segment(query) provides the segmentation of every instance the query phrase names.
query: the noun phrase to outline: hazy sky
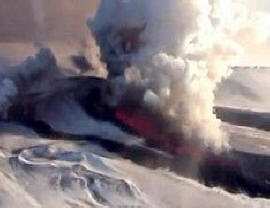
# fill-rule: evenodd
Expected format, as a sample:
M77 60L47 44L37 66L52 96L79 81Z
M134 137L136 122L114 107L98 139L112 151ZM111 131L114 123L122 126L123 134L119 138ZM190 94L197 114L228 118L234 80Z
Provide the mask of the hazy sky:
M5 6L0 6L0 43L3 42L32 40L38 37L42 37L41 33L44 33L44 38L62 40L76 38L78 39L86 28L86 19L93 14L94 9L98 0L22 0L9 0L5 2ZM270 39L267 44L263 44L255 48L251 48L249 53L241 60L240 59L239 64L258 65L270 65ZM252 10L257 9L261 11L268 12L270 13L270 0L235 0L244 4Z
M4 6L0 6L0 42L5 41L13 41L32 40L32 39L42 35L50 39L64 39L77 38L81 32L82 29L86 27L86 19L92 14L97 1L98 0L8 0L3 3Z

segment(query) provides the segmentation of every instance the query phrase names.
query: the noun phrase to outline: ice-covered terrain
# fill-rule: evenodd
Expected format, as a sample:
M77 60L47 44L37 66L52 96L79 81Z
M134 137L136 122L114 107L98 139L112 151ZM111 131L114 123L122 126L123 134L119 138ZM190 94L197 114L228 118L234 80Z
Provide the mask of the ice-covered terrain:
M1 131L1 160L1 178L0 195L1 207L126 207L214 207L244 207L265 208L270 206L270 201L265 199L253 199L241 194L231 194L219 188L208 188L192 180L181 177L169 172L165 169L153 170L139 166L114 154L108 152L96 144L89 141L50 140L40 137L30 129L11 123L1 123L0 127ZM232 145L242 150L270 154L270 148L269 133L244 127L237 127L226 124L223 128L230 132Z
M190 208L205 207L209 208L224 207L237 207L266 208L270 206L270 201L266 199L253 199L241 194L231 194L219 188L208 188L195 181L181 177L169 172L165 169L155 170L136 165L131 161L122 158L116 154L110 153L98 145L89 141L50 140L40 137L30 129L13 123L0 123L1 137L0 144L1 148L0 161L1 176L0 197L1 207L116 207L183 207ZM261 154L270 154L270 148L269 133L251 128L233 126L225 123L224 128L230 133L232 146L244 151L257 152ZM69 119L67 114L63 121Z

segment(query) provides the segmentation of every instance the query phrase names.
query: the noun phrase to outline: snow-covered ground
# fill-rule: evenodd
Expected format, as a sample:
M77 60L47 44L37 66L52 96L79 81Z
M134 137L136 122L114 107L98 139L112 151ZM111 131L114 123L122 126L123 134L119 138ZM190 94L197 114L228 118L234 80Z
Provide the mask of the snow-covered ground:
M243 207L266 208L270 206L270 200L249 198L243 194L231 194L219 188L208 188L195 181L178 176L163 169L153 170L137 165L130 161L108 152L98 145L88 141L48 140L40 137L30 129L11 123L0 123L0 129L1 133L0 140L0 202L1 207L112 207L159 207L212 208ZM258 130L237 127L226 124L225 128L232 136L231 144L242 150L270 154L269 134Z

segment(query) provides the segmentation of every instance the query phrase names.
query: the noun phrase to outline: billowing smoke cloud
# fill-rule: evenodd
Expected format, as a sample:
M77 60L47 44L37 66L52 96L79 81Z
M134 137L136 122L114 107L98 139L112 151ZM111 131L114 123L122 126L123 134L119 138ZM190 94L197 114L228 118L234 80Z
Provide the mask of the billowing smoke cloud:
M237 38L237 40L243 43L256 44L261 43L265 43L265 41L269 38L270 32L269 33L270 27L270 15L266 13L260 12L252 12L247 9L247 8L240 4L235 4L234 11L234 15L230 25L230 29L226 31L230 31L231 35Z
M237 41L238 37L246 31L253 31L252 39L262 41L266 39L264 28L266 19L259 15L247 15L240 5L235 5L229 0L130 0L103 0L95 17L89 24L96 39L101 48L102 58L106 62L111 77L124 75L127 68L130 74L138 74L141 79L156 84L147 87L152 91L146 95L157 95L162 109L167 116L178 118L179 122L179 127L185 134L187 138L200 138L207 145L212 145L219 147L226 145L225 135L220 129L220 122L213 113L214 93L217 84L230 74L228 67L232 60L243 51L243 47ZM137 71L132 73L129 71Z
M60 69L57 65L55 57L49 49L42 49L33 57L28 57L25 61L20 64L16 66L2 66L0 69L0 118L6 118L9 107L13 105L18 102L22 102L20 95L27 95L27 93L40 92L38 91L50 90L50 85L49 81L63 75L61 75Z

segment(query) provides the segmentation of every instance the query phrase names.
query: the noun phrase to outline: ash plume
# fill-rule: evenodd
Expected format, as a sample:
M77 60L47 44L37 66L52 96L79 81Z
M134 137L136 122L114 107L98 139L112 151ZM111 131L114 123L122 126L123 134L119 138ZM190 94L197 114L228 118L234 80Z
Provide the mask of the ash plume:
M217 84L230 75L229 65L234 59L245 51L244 43L238 40L242 37L258 42L265 41L269 34L262 29L270 23L269 18L259 14L251 14L241 5L225 0L150 0L146 1L142 0L114 0L108 1L102 0L94 19L87 22L101 50L102 59L107 65L109 72L109 79L120 76L125 77L126 71L130 74L139 74L136 81L144 82L148 89L145 100L158 102L164 114L179 121L178 128L182 130L187 138L197 138L208 146L222 147L227 145L226 135L220 129L220 122L213 113L214 95Z
M48 49L43 48L33 57L31 56L17 66L3 66L0 70L0 109L1 117L5 118L10 107L17 103L23 102L22 96L32 92L38 91L50 90L50 80L55 79L63 76L60 69L57 65L56 59L53 53Z
M259 13L251 13L239 4L224 0L169 0L165 2L161 0L130 0L124 1L120 0L102 1L100 4L94 19L87 21L95 40L91 37L82 40L81 47L73 58L73 62L77 68L81 69L81 74L90 75L106 78L108 69L108 78L113 92L111 96L104 97L105 102L114 107L123 96L128 96L131 102L137 99L144 99L145 104L155 109L161 109L163 115L178 123L173 125L188 138L197 139L208 146L222 147L227 145L226 136L220 129L220 122L212 111L215 98L215 91L217 84L230 75L231 71L230 66L235 58L245 52L246 41L252 40L255 44L264 42L269 36L269 32L265 30L270 24L270 19L267 15ZM7 67L7 70L1 70L2 79L14 84L19 94L36 90L50 91L52 87L49 81L59 77L65 78L57 65L55 55L48 49L42 49L35 57L31 57L16 67ZM35 20L39 26L41 31L45 30L44 14L35 14ZM42 9L42 5L38 1L32 3L35 11ZM11 100L9 93L1 93L9 97L1 100ZM42 31L39 42L42 48ZM16 90L13 90L12 97ZM13 84L3 84L9 86Z
M37 29L34 36L34 43L37 48L41 48L44 46L44 42L46 34L46 26L44 8L43 1L41 0L31 0L31 4L32 8L34 21L36 25Z

